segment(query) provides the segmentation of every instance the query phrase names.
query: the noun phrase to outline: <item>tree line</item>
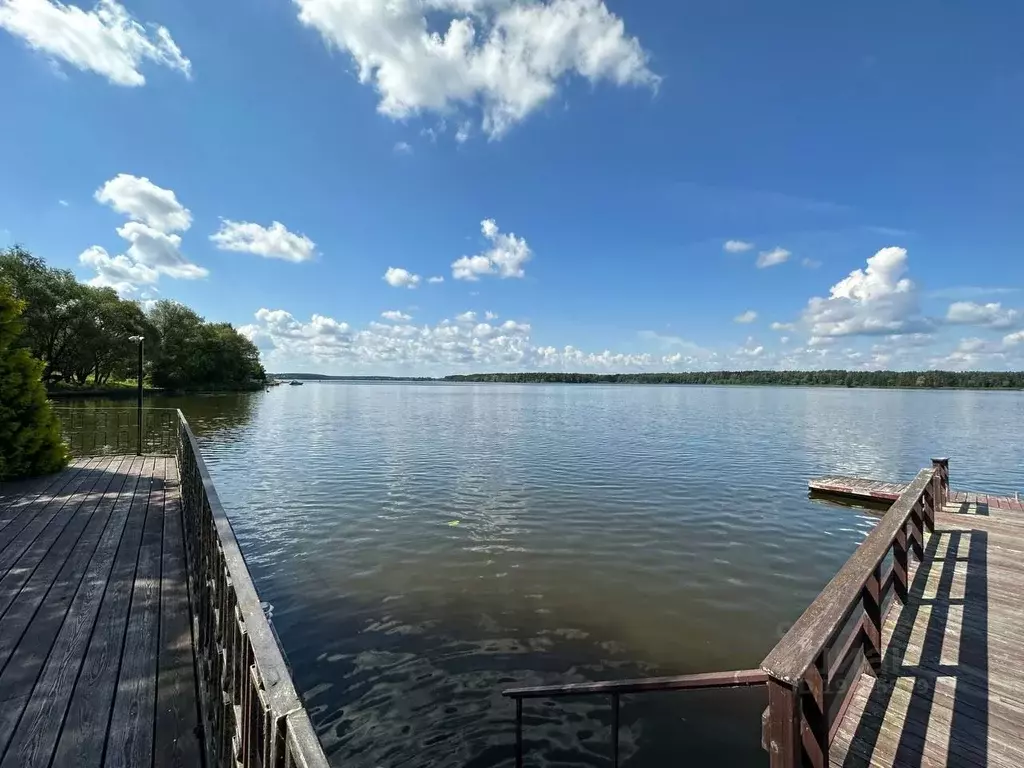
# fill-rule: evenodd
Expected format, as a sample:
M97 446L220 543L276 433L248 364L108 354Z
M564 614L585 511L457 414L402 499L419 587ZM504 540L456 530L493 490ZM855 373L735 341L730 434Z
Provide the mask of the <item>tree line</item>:
M613 374L543 372L523 373L490 373L446 376L445 381L517 383L598 383L720 385L822 386L843 387L890 388L1024 389L1024 372L940 371L851 371L838 369L814 371L778 371L772 370Z
M22 329L15 343L42 363L40 374L46 387L104 388L115 382L134 379L137 374L137 345L129 337L144 336L146 379L156 388L178 390L230 390L256 388L265 384L266 376L256 346L228 323L211 323L186 306L169 300L158 301L147 313L137 301L121 298L113 289L80 283L70 271L49 267L44 260L17 246L0 250L0 281L22 309L20 323Z

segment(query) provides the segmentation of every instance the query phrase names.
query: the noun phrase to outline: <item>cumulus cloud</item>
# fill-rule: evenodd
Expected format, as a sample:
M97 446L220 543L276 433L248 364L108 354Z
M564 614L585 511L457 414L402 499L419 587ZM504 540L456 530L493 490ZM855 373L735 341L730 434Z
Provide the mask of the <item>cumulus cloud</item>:
M867 259L866 268L854 270L845 278L831 287L829 298L814 297L810 300L803 314L803 321L808 326L813 337L833 337L859 335L878 335L910 333L927 329L927 324L917 316L918 301L916 287L910 279L904 276L908 269L907 251L900 247L886 247Z
M482 131L496 139L555 96L563 80L574 74L589 81L656 88L659 78L648 68L648 57L637 39L626 34L624 23L599 0L392 0L386 3L361 0L295 0L301 23L319 32L326 43L348 53L356 64L360 82L374 86L380 97L378 112L398 120L423 111L446 116L462 109L480 107Z
M138 291L143 286L153 286L161 275L177 279L198 279L208 276L208 270L189 261L181 252L182 237L176 232L189 230L192 220L190 211L181 204L173 191L155 185L148 178L119 174L96 191L94 199L126 215L130 220L115 231L129 244L125 254L111 256L101 246L92 246L79 255L79 262L98 272L89 282L94 285L114 287L119 293L128 294Z
M409 155L413 154L413 149L411 145L404 141L400 141L395 144L393 150L397 154L405 155Z
M222 219L220 229L209 237L219 250L248 253L268 258L275 258L297 263L311 260L315 254L315 243L307 236L290 232L282 223L274 220L269 228L250 222L240 222Z
M412 319L411 315L402 312L397 310L389 310L381 313L381 317L387 320L406 322Z
M131 244L126 253L134 262L153 268L157 273L180 279L196 279L208 276L208 270L190 262L180 253L181 237L176 234L167 234L140 222L131 221L116 230L121 237Z
M753 310L747 310L734 318L734 322L742 324L748 324L753 322L758 318L758 313Z
M503 278L521 278L525 276L524 264L532 258L532 252L525 239L516 237L514 233L501 233L494 219L487 219L481 222L481 231L492 247L483 253L471 256L464 256L452 263L452 274L455 279L473 281L479 280L481 275L497 275Z
M95 199L134 220L142 222L155 229L164 232L184 231L190 228L192 220L191 212L178 201L173 191L155 185L147 178L121 173L104 183L94 194Z
M426 281L430 284L439 284L444 282L444 276L432 276Z
M754 243L738 240L729 240L724 243L723 248L727 253L739 253L746 252L754 248Z
M106 250L99 246L91 246L79 256L79 262L96 270L97 275L89 280L89 284L100 287L111 287L121 294L128 294L138 290L140 286L157 282L159 275L157 271L143 264L138 263L124 255L110 256Z
M389 267L386 272L383 278L387 283L393 287L405 287L411 289L417 288L421 280L419 275L414 274L403 268Z
M1001 304L997 302L982 304L965 301L950 304L945 318L947 323L953 324L972 325L997 329L1008 329L1019 325L1022 320L1022 313L1016 309L1003 308Z
M114 84L124 86L141 86L146 82L140 67L147 61L190 76L191 63L182 53L165 27L151 24L144 25L131 16L123 6L113 0L100 0L92 10L87 11L74 5L48 0L3 0L0 4L0 27L23 40L33 49L45 54L54 62L63 61L81 70L95 72Z
M765 268L781 264L787 261L791 257L791 252L781 247L777 247L769 251L764 251L760 252L756 261L757 268Z
M795 330L795 324L792 323L774 322L770 326L772 330L779 331L790 331Z

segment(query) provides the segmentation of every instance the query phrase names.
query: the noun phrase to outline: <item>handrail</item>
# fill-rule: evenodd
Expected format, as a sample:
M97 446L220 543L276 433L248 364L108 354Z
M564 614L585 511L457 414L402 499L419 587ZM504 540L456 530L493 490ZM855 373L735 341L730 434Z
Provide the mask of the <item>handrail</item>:
M620 697L627 694L689 690L702 690L759 686L768 683L768 675L759 668L734 671L645 678L638 679L517 688L504 690L501 695L516 700L516 738L515 761L516 768L523 768L524 760L523 731L523 699L552 698L586 695L610 695L612 700L611 755L613 768L619 768L619 731Z
M759 668L726 672L704 673L676 676L652 677L628 680L570 684L509 689L502 692L503 696L511 698L554 698L568 696L599 694L625 694L685 690L703 690L716 688L745 687L766 684L768 680L768 674Z
M305 768L327 768L328 762L293 682L287 664L263 608L229 520L221 504L194 435L181 410L177 411L180 427L177 453L179 470L190 590L208 760L210 766L301 766Z
M826 643L838 633L852 614L858 603L865 584L888 553L898 532L906 523L924 491L932 481L934 469L922 469L845 564L819 594L762 663L762 669L778 680L795 683L801 680Z
M852 697L853 687L847 685L850 670L857 674L866 667L875 676L882 674L882 645L883 607L891 589L904 605L908 597L908 554L912 551L919 561L923 558L924 534L934 530L935 515L948 498L948 459L933 459L931 468L921 470L834 577L762 662L761 669L768 675L769 707L766 713L764 742L771 755L771 768L794 768L808 763L815 766L827 766L830 745ZM883 575L881 565L891 552L893 564ZM860 607L863 613L850 628L846 627ZM861 665L853 664L862 651Z

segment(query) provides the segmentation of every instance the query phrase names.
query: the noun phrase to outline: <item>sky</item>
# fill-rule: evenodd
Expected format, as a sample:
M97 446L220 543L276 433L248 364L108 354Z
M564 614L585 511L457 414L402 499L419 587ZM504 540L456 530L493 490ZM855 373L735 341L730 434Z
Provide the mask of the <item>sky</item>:
M1024 353L1024 5L1015 0L980 3L874 2L851 4L739 0L219 0L214 3L144 0L57 3L52 0L0 0L0 247L19 243L51 264L144 303L166 298L187 303L211 321L230 321L257 344L269 371L433 375L474 371L561 370L603 372L741 369L1023 369Z

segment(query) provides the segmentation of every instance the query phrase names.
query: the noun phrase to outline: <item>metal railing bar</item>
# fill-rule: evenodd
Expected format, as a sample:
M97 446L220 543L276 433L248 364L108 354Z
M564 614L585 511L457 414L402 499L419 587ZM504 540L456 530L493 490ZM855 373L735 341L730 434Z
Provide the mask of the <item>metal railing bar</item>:
M508 689L502 692L503 696L516 699L537 698L548 698L600 694L630 694L648 692L692 690L705 690L719 688L751 687L766 684L768 680L768 674L759 669L742 670L674 676L655 677L617 681L608 681Z

